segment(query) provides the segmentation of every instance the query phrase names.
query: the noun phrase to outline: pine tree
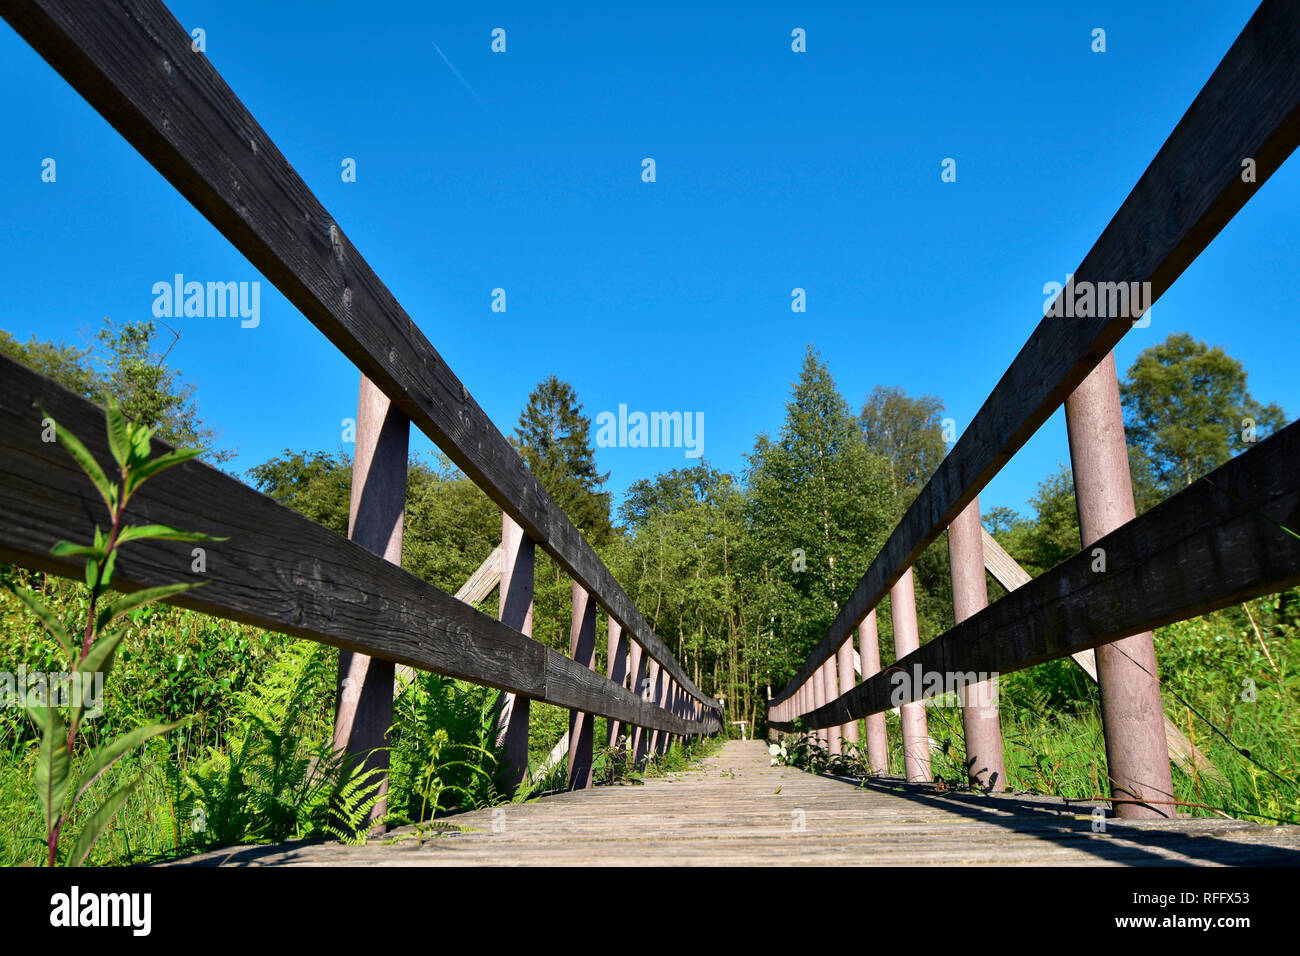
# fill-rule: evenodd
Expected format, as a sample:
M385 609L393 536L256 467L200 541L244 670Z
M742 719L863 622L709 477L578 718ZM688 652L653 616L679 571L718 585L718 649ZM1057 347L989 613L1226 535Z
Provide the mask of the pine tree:
M611 495L601 489L609 475L597 471L590 435L591 421L582 412L582 407L572 386L552 375L540 383L532 392L515 431L515 443L528 466L546 490L593 545L600 545L609 540L612 531L610 517Z
M859 426L824 363L810 346L786 410L786 419L776 440L761 434L749 459L749 519L752 530L749 574L759 585L766 612L760 626L770 637L766 665L771 668L774 685L779 685L826 632L844 600L871 562L891 525L892 488L885 459L871 453L862 440Z

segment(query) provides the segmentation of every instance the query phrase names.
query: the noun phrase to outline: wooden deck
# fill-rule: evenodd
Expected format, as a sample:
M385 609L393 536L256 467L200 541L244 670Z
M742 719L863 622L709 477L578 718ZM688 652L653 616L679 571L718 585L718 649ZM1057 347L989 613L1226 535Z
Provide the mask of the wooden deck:
M220 866L351 865L768 865L772 864L909 865L1300 865L1300 826L1271 827L1233 820L1202 818L1133 823L1107 820L1105 833L1093 833L1090 809L1047 799L938 794L931 789L886 782L860 787L852 782L770 765L764 743L732 741L697 768L638 786L605 786L543 798L532 803L467 813L448 819L473 830L436 836L420 848L413 839L355 847L332 843L304 843L228 849L177 862L181 865ZM406 827L387 839L411 833Z

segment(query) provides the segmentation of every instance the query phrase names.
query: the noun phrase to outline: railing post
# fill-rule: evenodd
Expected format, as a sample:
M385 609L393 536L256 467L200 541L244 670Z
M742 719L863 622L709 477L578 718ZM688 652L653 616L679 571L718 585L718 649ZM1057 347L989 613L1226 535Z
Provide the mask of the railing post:
M670 700L672 679L666 668L661 666L659 672L659 692L657 698L658 706L662 709L668 709ZM666 731L660 730L655 733L656 754L662 755L667 752L670 734Z
M824 694L826 703L832 702L839 697L838 685L837 657L833 655L826 660L823 666ZM838 756L842 754L841 741L841 730L840 725L832 725L826 729L829 745L828 749L831 755Z
M612 616L608 618L607 649L607 675L616 685L625 686L628 670L628 639L622 627ZM607 747L616 747L620 729L620 721L610 718L607 722Z
M838 696L843 696L855 687L853 657L853 643L851 634L840 646L837 652ZM856 745L853 747L856 756L856 746L859 740L857 721L852 720L840 726L843 743ZM849 750L848 746L842 749Z
M593 719L590 714L577 710L569 710L569 735L568 764L570 789L584 789L591 786L593 766ZM595 664L595 643L596 605L585 590L575 581L572 585L572 607L570 653L574 661L594 671Z
M374 553L400 566L407 469L409 421L367 377L361 376L349 512L349 538ZM340 650L333 746L366 770L380 768L385 772L378 783L380 798L370 813L368 823L386 813L388 736L393 710L394 663L362 654Z
M931 771L926 706L922 699L900 705L900 711L906 779L910 782L928 782L931 778ZM920 647L915 599L913 570L909 567L890 591L896 661Z
M646 660L641 645L633 639L629 644L629 673L631 680L631 691L639 697L643 697L643 686L648 677ZM629 727L630 749L634 766L641 757L645 731L643 727L636 725Z
M657 703L660 698L660 666L658 662L647 656L645 667L649 691L648 702ZM649 753L656 752L658 730L648 729L642 729L640 744L637 753L637 761L639 765Z
M958 690L961 700L968 780L971 785L987 791L1005 791L1005 769L997 699L998 679L995 674L987 680L965 685ZM962 622L987 606L988 600L979 501L976 496L949 526L948 533L955 624Z
M888 752L886 719L883 711L864 717L869 766L873 774L884 775L888 773ZM876 610L874 608L858 626L859 646L863 682L880 672L881 668Z
M502 622L528 636L532 635L533 614L535 543L509 515L503 514L502 547L502 567L500 585L500 609L499 618ZM511 792L527 777L530 698L504 692L499 699L498 744L504 746L503 765L500 769L499 783Z
M825 694L826 687L824 670L825 665L821 664L811 677L811 691L812 709L818 709L826 703ZM824 749L829 747L829 736L825 728L821 728L814 731L816 738Z
M1174 800L1152 631L1146 631L1095 648L1108 771L1114 798ZM1083 549L1136 516L1114 356L1110 352L1066 400L1066 417ZM1117 816L1129 818L1173 816L1171 806L1120 802L1113 807ZM1094 573L1104 574L1106 555L1094 553Z

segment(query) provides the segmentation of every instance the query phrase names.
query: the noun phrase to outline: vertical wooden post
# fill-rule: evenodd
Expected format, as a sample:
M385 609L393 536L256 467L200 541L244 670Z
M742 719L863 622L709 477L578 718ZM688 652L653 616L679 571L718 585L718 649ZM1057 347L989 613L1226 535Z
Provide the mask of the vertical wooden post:
M883 775L888 773L888 753L886 720L884 712L869 715L864 719L867 742L868 760L872 773ZM859 648L863 682L881 671L881 667L876 610L874 608L858 626Z
M1148 799L1166 801L1174 799L1152 631L1146 631L1095 648L1108 771L1113 796L1122 799ZM1110 353L1066 400L1066 416L1082 543L1085 551L1098 539L1136 516L1114 356ZM1113 806L1119 817L1136 818L1172 816L1172 806L1159 804L1118 803ZM1093 573L1103 575L1107 556L1093 552Z
M578 710L570 710L568 764L570 789L584 789L591 786L593 766L593 716ZM593 670L595 666L595 645L596 605L585 590L575 581L572 585L572 611L570 653L576 663Z
M906 780L910 782L928 782L931 778L931 773L926 706L923 700L915 700L900 707ZM896 661L919 647L919 630L916 614L913 571L909 567L890 592ZM915 675L907 674L909 681L915 680Z
M645 656L641 645L635 641L630 641L629 652L629 673L631 681L631 691L638 696L643 696L643 688L648 676ZM644 733L644 728L638 725L629 726L630 746L634 765L641 758Z
M668 709L670 700L672 679L667 670L661 666L659 673L660 678L659 693L657 699L660 709ZM661 755L667 752L670 735L667 731L656 731L656 739L657 753Z
M833 655L827 659L823 666L824 694L827 703L831 703L839 696L838 687L837 658ZM839 725L832 725L826 729L828 737L829 751L831 755L838 756L842 754L841 741L841 729Z
M997 677L960 687L968 780L971 785L987 791L1005 791L1005 769L997 699ZM948 537L955 623L960 623L987 606L988 601L978 496L958 516L948 528Z
M649 683L650 694L648 698L649 702L657 702L660 698L660 666L658 662L646 655L646 677ZM639 764L645 756L652 752L656 752L658 730L644 729L641 736L641 744L637 753L637 760Z
M819 708L825 704L825 680L824 669L825 665L823 663L813 674L810 681L811 685L812 709ZM829 747L829 737L825 729L821 728L814 731L817 740L824 749Z
M842 696L852 690L855 685L853 657L853 642L851 636L842 643L837 652L837 669L839 681L838 696ZM851 720L840 727L844 744L854 744L853 749L845 746L844 750L851 750L856 754L856 746L858 742L858 728L856 720Z
M607 649L607 675L616 685L625 686L628 673L628 640L621 625L611 616L608 620ZM610 718L607 722L607 734L606 747L616 746L621 728L620 721Z
M400 565L407 472L409 421L367 377L361 376L349 512L349 538L392 563ZM335 751L345 751L348 760L367 770L377 768L385 771L378 783L380 798L370 812L368 823L386 814L387 770L389 765L388 738L393 709L394 663L341 649L336 694L336 712L333 742Z
M502 570L500 582L500 609L499 618L502 622L528 636L532 635L534 582L535 544L508 515L503 514L502 549ZM511 792L527 777L530 698L504 692L499 699L498 743L504 745L505 751L498 779L502 787Z

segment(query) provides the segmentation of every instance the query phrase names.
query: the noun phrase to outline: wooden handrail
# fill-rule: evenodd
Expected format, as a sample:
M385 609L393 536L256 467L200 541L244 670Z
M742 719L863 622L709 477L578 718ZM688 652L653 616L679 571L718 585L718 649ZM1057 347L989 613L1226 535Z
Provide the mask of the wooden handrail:
M1300 143L1300 5L1291 0L1264 0L1074 273L1076 282L1151 282L1150 303L1158 299ZM789 683L769 702L772 707L785 702L838 648L906 570L1064 401L1132 326L1132 317L1120 316L1084 318L1044 317L841 607L834 623ZM1255 160L1256 180L1245 183L1241 164L1246 157Z
M1300 584L1300 421L1266 439L1183 490L909 654L840 697L799 716L805 727L818 728L840 724L925 696L924 680L899 681L895 675L1003 674L1065 656L1126 636ZM1104 551L1106 571L1094 571L1098 547ZM793 730L792 719L772 722L776 730Z
M127 513L132 524L162 523L229 539L208 546L204 573L191 572L191 544L142 540L122 549L113 586L125 591L191 578L206 583L173 602L213 615L323 642L340 648L468 680L566 707L676 734L714 733L722 727L718 713L710 711L702 721L686 721L445 593L377 555L197 460L162 472L135 494ZM85 571L78 559L53 557L48 551L57 540L87 541L106 516L98 493L61 445L42 441L42 418L47 414L80 438L101 463L110 461L103 410L9 358L0 355L0 560L80 580ZM168 447L155 441L155 455Z
M130 143L423 432L614 618L688 693L716 711L718 703L700 691L651 628L583 536L545 490L310 189L204 55L192 50L192 39L160 0L0 0L0 14Z

